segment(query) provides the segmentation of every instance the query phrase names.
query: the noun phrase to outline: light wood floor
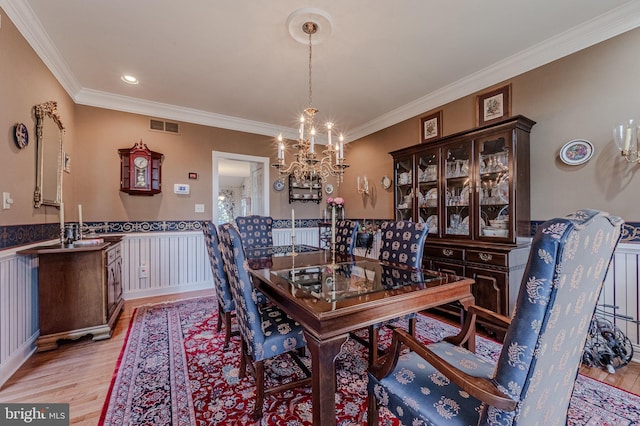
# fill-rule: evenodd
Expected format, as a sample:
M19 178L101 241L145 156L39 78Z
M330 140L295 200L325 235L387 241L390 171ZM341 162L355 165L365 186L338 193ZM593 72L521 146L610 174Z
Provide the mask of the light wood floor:
M212 294L212 290L202 291L134 300L126 302L111 339L96 342L86 339L61 344L57 350L34 354L4 385L0 390L0 402L51 403L70 403L71 423L79 425L96 425L98 421L124 341L132 314L136 307L147 304ZM603 370L592 368L582 368L581 373L618 387L640 395L640 364L632 363L612 375Z

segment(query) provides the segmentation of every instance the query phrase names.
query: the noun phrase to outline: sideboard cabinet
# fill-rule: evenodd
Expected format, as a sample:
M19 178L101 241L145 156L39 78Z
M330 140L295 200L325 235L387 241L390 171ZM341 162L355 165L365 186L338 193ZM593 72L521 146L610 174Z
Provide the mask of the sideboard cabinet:
M36 345L39 352L58 348L59 339L74 339L91 334L94 341L110 338L117 319L123 307L122 288L122 263L120 237L114 237L100 244L67 248L58 244L36 247L18 252L26 255L30 254L38 256L38 294L40 335L36 341Z
M394 200L396 220L408 220L427 223L429 230L425 245L424 267L455 273L475 279L474 292L477 304L505 315L510 314L527 259L530 233L530 174L529 161L530 133L535 122L523 116L516 116L488 125L440 138L432 142L412 146L390 153L394 159L395 193Z

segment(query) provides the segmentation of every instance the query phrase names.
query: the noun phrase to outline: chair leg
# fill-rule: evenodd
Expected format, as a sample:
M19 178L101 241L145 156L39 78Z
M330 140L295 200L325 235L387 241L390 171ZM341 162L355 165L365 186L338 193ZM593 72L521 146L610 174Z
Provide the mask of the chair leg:
M370 393L368 393L368 405L367 426L377 426L379 423L379 416L377 402L374 396Z
M224 349L226 350L228 347L230 341L231 335L231 312L225 312L224 314L225 326L225 336Z
M378 350L379 330L373 326L369 326L369 343L368 352L369 366L374 365L378 360Z
M239 378L241 379L245 377L246 373L246 367L247 349L245 341L241 337L241 357L239 369Z
M264 366L263 361L256 361L254 364L255 377L256 385L256 401L253 413L253 420L258 421L262 416L262 412L264 397Z
M217 312L218 318L216 330L217 334L218 333L221 331L223 314L223 310L220 304L218 304L218 308Z

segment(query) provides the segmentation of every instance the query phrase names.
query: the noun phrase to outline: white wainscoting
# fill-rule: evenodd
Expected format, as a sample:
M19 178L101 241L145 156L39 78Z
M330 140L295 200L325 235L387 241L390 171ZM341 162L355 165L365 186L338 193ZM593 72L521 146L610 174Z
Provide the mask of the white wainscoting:
M192 232L158 233L147 234L141 233L127 234L122 243L122 250L123 298L132 299L188 291L199 290L213 287L211 269L204 243L203 233L199 231ZM144 268L147 272L147 276L141 272Z
M318 247L319 243L319 237L318 228L295 228L295 243L309 245ZM276 246L283 246L291 244L291 229L275 229L272 231L273 237L273 244Z
M640 317L640 274L639 270L640 264L640 244L624 244L620 243L617 248L610 268L604 283L599 303L619 307L615 310L609 308L605 311L627 317L628 319L618 317L614 319L610 316L605 316L605 318L612 320L631 341L634 346L634 360L640 362L640 328L638 324Z
M122 241L124 298L129 299L209 288L213 285L210 267L201 232L175 232L177 233L129 234ZM33 256L21 256L16 254L17 249L0 250L0 387L35 350L34 343L38 335L37 286L37 258ZM605 282L601 302L619 307L617 314L629 316L632 320L617 319L616 323L633 343L637 354L640 354L640 329L637 323L640 312L639 296L640 281L639 276L640 244L620 244L615 254L613 263ZM318 246L318 228L296 229L296 243ZM278 245L290 244L290 229L273 230L274 243ZM379 238L376 238L369 257L376 257L379 249ZM140 265L145 266L149 277L141 277ZM365 254L358 252L364 249L356 249L356 254Z
M35 350L35 341L39 334L37 299L37 257L16 255L17 249L0 251L0 387L10 377Z

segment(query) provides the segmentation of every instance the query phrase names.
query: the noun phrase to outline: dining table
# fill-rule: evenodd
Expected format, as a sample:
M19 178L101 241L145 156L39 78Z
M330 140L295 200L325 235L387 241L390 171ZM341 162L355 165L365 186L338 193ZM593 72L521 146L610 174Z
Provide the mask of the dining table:
M312 417L314 425L336 425L335 397L336 385L335 359L351 332L379 323L448 303L459 302L466 308L474 302L471 289L474 281L468 278L430 270L414 269L369 258L335 253L310 246L298 245L246 250L247 262L254 286L291 317L303 326L304 334L311 357L312 391Z

